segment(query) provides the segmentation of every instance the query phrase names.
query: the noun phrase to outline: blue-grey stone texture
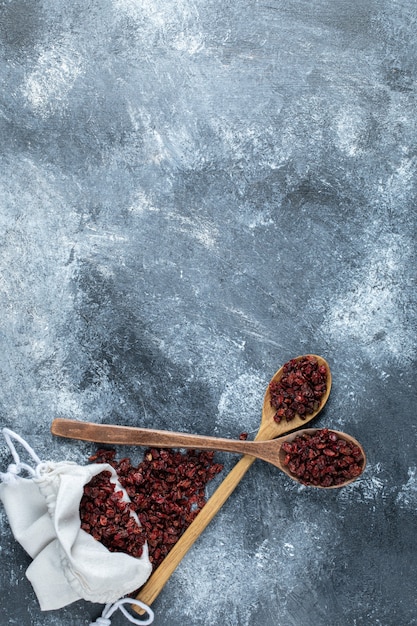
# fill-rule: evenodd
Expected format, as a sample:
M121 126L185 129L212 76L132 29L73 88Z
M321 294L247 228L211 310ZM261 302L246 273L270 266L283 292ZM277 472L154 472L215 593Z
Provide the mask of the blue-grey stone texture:
M156 626L406 626L417 625L416 562L417 455L416 450L416 166L417 160L416 47L417 5L413 0L49 0L0 0L0 321L0 423L23 435L42 458L85 462L95 445L53 438L48 429L56 416L237 438L243 430L255 437L265 389L273 373L290 358L307 352L323 355L332 367L333 385L329 403L314 424L347 431L362 442L369 458L365 475L346 489L328 491L301 487L274 468L258 460L172 576L153 606ZM1 623L23 626L79 626L99 617L102 607L81 601L59 611L41 612L24 572L31 561L13 538L1 507ZM11 460L4 444L0 445L1 472ZM227 472L237 460L233 455L219 454ZM124 449L119 454L141 457L142 449ZM127 622L116 613L111 622L119 626Z

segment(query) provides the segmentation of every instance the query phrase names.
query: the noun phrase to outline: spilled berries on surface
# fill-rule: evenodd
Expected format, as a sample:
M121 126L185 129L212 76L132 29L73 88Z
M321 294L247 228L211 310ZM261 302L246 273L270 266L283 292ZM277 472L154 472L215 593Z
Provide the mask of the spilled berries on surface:
M143 460L138 466L134 466L129 458L124 458L117 462L115 450L99 450L88 460L98 463L108 463L115 469L120 483L126 491L131 501L130 505L123 504L128 511L133 510L139 518L141 526L131 537L132 522L117 512L122 505L117 497L115 501L110 487L101 485L104 479L96 479L103 492L91 494L93 489L97 487L94 483L86 485L80 507L80 515L82 522L82 528L104 543L108 549L133 554L136 540L138 552L136 556L140 556L144 542L147 541L150 560L154 569L160 564L170 550L206 503L205 490L209 481L223 469L222 465L214 462L214 452L189 450L184 453L178 451L152 448L145 451ZM109 529L108 535L104 532L97 532L95 527L97 523Z

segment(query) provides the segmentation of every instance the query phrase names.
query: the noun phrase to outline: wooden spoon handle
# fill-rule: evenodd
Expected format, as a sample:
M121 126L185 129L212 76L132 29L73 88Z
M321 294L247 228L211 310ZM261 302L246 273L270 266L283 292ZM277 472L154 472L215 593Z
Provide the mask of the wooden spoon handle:
M255 457L244 455L227 475L220 485L210 498L194 520L173 547L156 570L152 574L148 580L140 590L136 598L149 605L155 600L178 565L187 552L194 543L229 497L254 461ZM132 609L139 613L143 612L132 604Z
M136 445L160 448L183 448L205 450L218 450L243 454L248 453L258 455L261 451L258 443L230 439L151 429L116 425L99 424L62 418L55 418L50 426L52 434L68 438L107 444Z

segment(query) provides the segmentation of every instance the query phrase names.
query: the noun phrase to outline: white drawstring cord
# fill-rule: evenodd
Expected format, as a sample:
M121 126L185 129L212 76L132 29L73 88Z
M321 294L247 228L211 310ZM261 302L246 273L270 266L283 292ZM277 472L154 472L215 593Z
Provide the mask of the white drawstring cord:
M147 626L153 623L154 619L154 612L144 603L136 599L124 597L113 603L106 604L100 617L99 616L95 622L90 622L90 626L111 626L111 622L110 618L118 608L130 622L142 626ZM130 615L124 606L124 604L134 604L142 608L150 616L144 620L137 619Z
M6 473L0 473L0 480L4 482L13 482L21 470L26 470L30 475L35 476L36 472L31 466L25 463L21 462L12 439L14 439L21 444L38 465L41 463L41 460L28 443L21 437L18 434L7 428L3 428L2 433L13 457L15 463L10 464Z

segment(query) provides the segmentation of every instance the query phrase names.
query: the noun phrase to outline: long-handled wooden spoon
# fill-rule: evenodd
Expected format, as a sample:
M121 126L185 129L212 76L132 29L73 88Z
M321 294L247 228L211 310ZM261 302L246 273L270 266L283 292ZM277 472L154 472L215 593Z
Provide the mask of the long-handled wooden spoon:
M245 454L231 470L181 537L141 589L137 598L149 605L155 600L174 571L184 556L226 501L257 457ZM271 394L268 386L264 398L261 423L255 441L261 441L272 439L301 427L313 419L323 408L329 397L332 382L330 369L326 360L316 355L308 355L317 359L319 365L325 365L327 372L327 389L316 411L303 419L297 415L289 422L283 421L277 424L273 418L276 410L270 405ZM271 382L279 381L283 374L283 366L272 377ZM301 360L305 356L300 356L295 360ZM133 608L141 613L141 609Z
M51 432L55 435L68 438L107 444L124 445L134 445L162 448L183 448L205 450L217 450L248 455L264 460L279 468L291 478L298 482L302 482L297 476L291 473L284 461L287 453L282 448L283 442L291 442L294 438L305 434L314 435L319 429L306 429L298 430L288 435L270 440L256 441L244 441L175 432L123 426L92 423L62 418L57 418L52 423ZM362 455L362 469L365 455L360 443L348 434L337 431L331 431L341 439L359 448ZM357 477L329 486L317 485L325 488L342 487L353 481Z
M228 474L212 495L194 520L176 543L162 562L139 591L137 598L148 605L153 603L185 555L227 500L244 476L256 458L246 454L237 463ZM270 403L271 397L269 385L265 393L262 410L261 424L255 440L260 441L274 438L301 427L313 419L324 407L329 397L332 380L330 368L326 360L318 355L309 355L317 359L319 365L325 365L327 372L327 389L316 411L304 419L297 415L292 421L276 423L273 418L275 410ZM283 374L283 365L273 376L270 383L279 381ZM295 359L299 361L304 358L303 354ZM141 611L131 607L141 613Z

